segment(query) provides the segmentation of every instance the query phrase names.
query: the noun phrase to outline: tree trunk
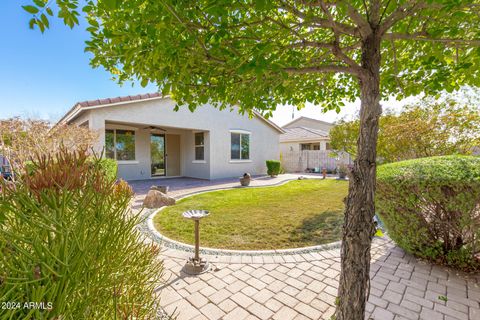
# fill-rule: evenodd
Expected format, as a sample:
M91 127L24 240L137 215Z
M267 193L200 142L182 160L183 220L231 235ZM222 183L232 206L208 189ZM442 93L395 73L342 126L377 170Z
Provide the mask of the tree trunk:
M375 31L362 42L362 64L363 74L360 78L361 101L359 137L357 143L357 154L353 168L349 174L349 192L346 201L341 253L341 270L336 315L336 320L364 320L365 306L369 289L370 253L371 241L375 231L373 221L374 211L374 201L376 174L376 151L379 117L381 113L380 98L380 37Z

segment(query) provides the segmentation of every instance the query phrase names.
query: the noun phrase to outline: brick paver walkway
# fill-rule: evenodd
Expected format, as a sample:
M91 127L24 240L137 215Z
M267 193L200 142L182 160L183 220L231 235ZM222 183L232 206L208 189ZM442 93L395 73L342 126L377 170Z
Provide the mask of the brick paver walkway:
M167 313L178 313L178 319L277 319L281 320L296 319L329 319L333 313L340 269L340 249L293 255L251 256L207 256L212 265L212 271L198 276L188 276L181 271L186 259L191 254L178 250L164 249L162 253L165 269L165 285L160 288L161 304ZM423 319L427 320L480 319L480 275L472 275L462 274L445 268L424 263L407 254L387 240L375 239L372 248L371 281L370 297L367 306L367 318L378 320Z
M205 256L212 265L210 272L197 276L186 275L181 270L187 258L192 253L164 247L161 253L165 269L164 277L165 283L159 288L161 305L168 314L176 313L178 320L187 319L277 319L281 320L298 319L328 319L334 313L340 267L340 250L336 249L299 254L254 256L248 255L227 255ZM371 284L369 300L367 306L367 319L382 320L420 319L431 320L480 320L480 275L465 274L439 266L433 266L418 260L397 247L389 240L375 238L372 245ZM218 187L214 184L203 183L192 188L199 191ZM191 189L182 190L178 181L175 196L191 193Z

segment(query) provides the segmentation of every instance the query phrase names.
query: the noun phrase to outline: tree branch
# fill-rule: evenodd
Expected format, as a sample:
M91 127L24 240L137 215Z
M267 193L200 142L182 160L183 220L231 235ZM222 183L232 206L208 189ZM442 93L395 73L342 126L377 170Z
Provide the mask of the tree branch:
M347 73L361 77L360 71L348 66L330 65L324 65L322 66L315 66L301 67L295 68L297 67L291 67L283 68L283 72L284 71L291 74L296 74L319 73Z
M296 8L283 1L281 1L280 7L285 10L304 20L311 21L316 25L325 28L330 28L334 29L340 33L354 36L358 36L359 33L357 28L353 26L346 24L333 21L333 23L327 19L323 19L318 17L312 16L314 17L308 16L304 13Z
M381 13L380 14L381 1L379 0L372 0L371 2L369 18L370 23L373 23L374 25L378 25L380 21Z
M480 39L466 39L444 38L434 38L430 37L427 33L424 32L420 33L411 34L397 33L389 33L385 34L385 38L392 40L410 40L419 41L436 42L450 44L448 43L455 44L462 44L467 45L480 46Z
M340 36L338 32L333 27L332 30L334 32L335 40L331 49L333 55L338 58L351 67L357 69L355 68L360 68L360 67L356 62L343 52L339 45L340 41ZM332 25L335 23L334 17L333 17L326 4L324 1L320 1L320 3L322 10L325 14Z
M347 7L347 13L351 20L358 25L361 35L365 37L368 34L372 32L371 26L365 18L350 4L348 0L341 0L340 2L346 5Z
M380 27L379 31L381 35L382 35L392 27L396 23L411 15L419 10L429 7L425 2L421 1L415 1L412 5L412 1L409 1L404 4L400 6L392 13L386 18L384 23Z
M398 64L397 60L397 56L395 42L394 40L389 40L391 41L393 58L394 68L394 73L395 73L394 77L398 87L403 94L404 92L404 90L399 78Z
M322 48L333 49L334 45L331 43L325 43L309 41L302 41L300 42L296 42L289 45L288 47L293 48L313 47L314 48Z

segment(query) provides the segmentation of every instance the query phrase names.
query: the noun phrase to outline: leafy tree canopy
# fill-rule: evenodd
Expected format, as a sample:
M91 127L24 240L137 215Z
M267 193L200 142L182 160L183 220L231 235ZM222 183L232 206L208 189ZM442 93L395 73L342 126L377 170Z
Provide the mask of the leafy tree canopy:
M379 134L377 148L377 157L383 162L391 162L415 158L455 154L471 154L475 147L480 147L480 111L478 105L474 106L456 101L451 98L445 101L439 102L427 100L418 104L406 106L400 114L396 114L391 111L380 117ZM336 150L344 150L355 156L356 152L357 138L359 128L359 119L350 121L342 120L330 131L331 143L332 148Z
M156 83L164 93L171 93L179 104L187 103L192 107L210 101L221 107L237 103L245 110L256 108L268 114L279 104L303 105L306 101L320 105L327 109L340 109L343 99L352 101L359 96L358 79L362 79L361 58L363 37L371 31L374 22L378 25L377 30L382 39L381 92L383 97L395 96L400 98L421 93L436 94L442 90L453 91L463 84L480 85L480 1L445 0L323 1L276 1L254 0L235 1L139 0L90 0L81 5L78 0L56 0L57 7L52 7L47 0L35 0L24 9L34 15L30 23L31 28L37 26L42 30L49 27L48 16L56 15L72 28L77 23L82 9L89 24L90 39L85 50L93 54L92 65L105 67L121 82L139 78L143 86L149 82Z

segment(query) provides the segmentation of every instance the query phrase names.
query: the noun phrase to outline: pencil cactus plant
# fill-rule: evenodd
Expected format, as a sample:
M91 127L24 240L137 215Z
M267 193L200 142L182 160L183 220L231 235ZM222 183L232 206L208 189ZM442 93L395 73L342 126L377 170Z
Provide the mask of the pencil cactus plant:
M136 228L141 218L128 210L132 192L126 181L117 183L114 178L102 171L100 160L91 160L82 152L69 152L64 149L52 156L43 156L34 161L35 170L23 175L14 186L3 186L0 200L0 300L22 303L0 311L0 318L19 319L148 319L155 317L155 287L159 284L162 268L161 263L155 258L159 248L143 243Z

